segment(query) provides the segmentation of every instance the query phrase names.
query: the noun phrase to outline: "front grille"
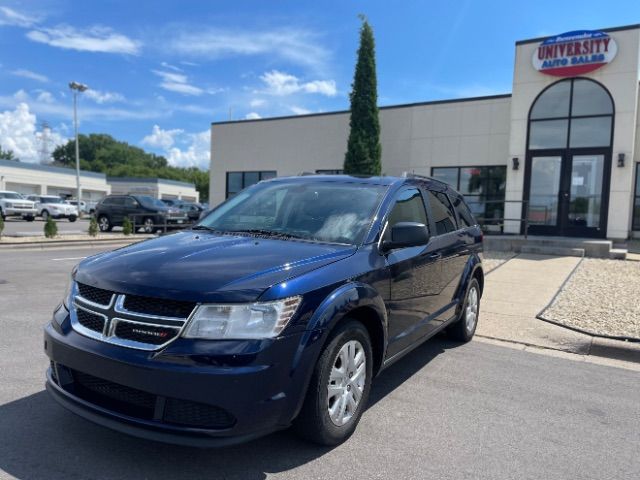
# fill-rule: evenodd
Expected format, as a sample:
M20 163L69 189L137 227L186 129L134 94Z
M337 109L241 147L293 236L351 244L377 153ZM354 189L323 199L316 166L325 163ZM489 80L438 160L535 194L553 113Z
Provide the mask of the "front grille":
M147 324L134 323L122 320L118 320L115 330L115 337L153 345L161 345L176 337L180 329Z
M165 422L178 425L195 427L210 428L230 428L234 423L234 419L232 415L222 408L205 404L183 400L168 398L166 400L163 418Z
M105 305L105 306L109 304L112 298L113 292L95 287L86 284L78 283L78 287L80 296L89 301L98 304Z
M78 322L83 326L88 329L93 331L102 333L104 329L105 322L105 318L101 316L87 311L79 308L76 311Z
M114 412L145 420L152 420L172 425L214 429L226 429L232 427L236 420L231 413L217 406L169 397L160 396L141 390L113 382L57 364L58 368L68 372L73 382L61 386L68 392L88 402Z
M181 318L188 318L195 307L197 303L173 300L139 296L133 295L126 295L124 302L124 308L129 311L144 314L159 316Z

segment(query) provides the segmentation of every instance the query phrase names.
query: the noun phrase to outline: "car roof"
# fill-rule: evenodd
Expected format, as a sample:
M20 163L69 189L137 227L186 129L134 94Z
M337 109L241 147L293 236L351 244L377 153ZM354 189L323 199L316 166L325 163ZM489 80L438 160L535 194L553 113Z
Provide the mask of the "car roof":
M377 185L387 186L409 184L415 185L422 184L440 191L448 191L455 192L455 190L447 184L437 179L430 177L411 174L402 177L392 176L368 176L346 175L303 174L298 176L278 177L262 181L265 182L295 182L304 183L313 180L326 182L347 183L355 183Z

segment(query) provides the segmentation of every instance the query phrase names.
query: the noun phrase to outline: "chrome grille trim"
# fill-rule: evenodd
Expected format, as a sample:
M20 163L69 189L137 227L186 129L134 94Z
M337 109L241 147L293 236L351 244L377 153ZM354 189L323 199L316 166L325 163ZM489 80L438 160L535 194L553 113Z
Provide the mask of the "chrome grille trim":
M133 349L148 351L160 350L179 338L197 309L198 305L194 307L188 317L184 318L148 315L130 311L124 308L125 294L113 294L108 305L94 303L80 296L77 290L75 290L76 295L73 299L70 315L72 328L81 335L107 343ZM162 344L154 344L136 341L116 336L116 328L119 322L123 322L150 327L158 327L175 330L175 335ZM79 321L75 312L79 309L104 318L105 326L102 332L97 332L83 326Z

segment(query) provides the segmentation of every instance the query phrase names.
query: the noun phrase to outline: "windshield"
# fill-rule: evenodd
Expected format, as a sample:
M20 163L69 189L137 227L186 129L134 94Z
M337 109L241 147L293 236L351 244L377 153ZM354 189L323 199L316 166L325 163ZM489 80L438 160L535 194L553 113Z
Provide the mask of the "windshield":
M20 195L16 193L12 192L0 192L0 198L13 199L22 199L24 198Z
M201 226L225 232L242 231L254 231L261 234L271 234L322 242L358 244L362 241L371 222L374 213L387 187L368 184L328 182L315 181L307 183L292 182L287 184L282 182L258 184L243 191L223 204L200 222Z
M136 196L137 200L145 207L150 208L157 208L166 209L167 205L160 200L154 198L149 196Z
M59 197L41 197L41 203L54 204L58 204L65 203L63 199Z

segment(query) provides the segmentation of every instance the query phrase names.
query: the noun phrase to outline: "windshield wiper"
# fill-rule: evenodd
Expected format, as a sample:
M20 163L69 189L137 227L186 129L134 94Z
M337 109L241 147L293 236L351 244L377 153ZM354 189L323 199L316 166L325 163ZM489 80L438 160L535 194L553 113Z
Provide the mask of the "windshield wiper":
M220 233L220 231L208 226L204 225L196 225L192 227L191 230L204 230L216 233Z
M225 233L230 234L234 234L238 233L243 234L243 233L256 235L267 236L284 239L299 239L308 240L308 238L290 233L281 232L262 229L239 229L241 230L225 231Z

